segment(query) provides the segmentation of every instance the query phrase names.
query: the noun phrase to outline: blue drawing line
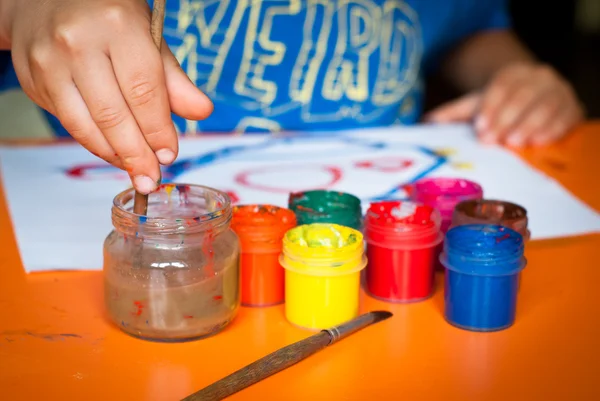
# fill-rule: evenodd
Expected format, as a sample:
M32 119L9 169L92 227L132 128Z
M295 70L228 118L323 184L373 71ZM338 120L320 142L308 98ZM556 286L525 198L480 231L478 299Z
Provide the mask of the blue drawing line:
M324 140L332 140L331 136L314 137L294 136L289 137L271 138L257 144L228 146L191 158L178 161L163 169L163 183L172 183L178 176L191 170L203 167L244 152L263 150L278 144L288 144L300 141L307 141L314 142L315 139ZM335 136L334 139L341 139L346 142L353 143L352 138L342 138ZM387 145L384 143L376 144L376 148L381 148L381 145ZM358 143L362 146L366 145L363 143Z
M195 157L178 161L167 167L163 171L163 183L171 183L179 176L184 173L193 169L202 167L216 162L228 157L244 152L263 149L271 146L272 140L268 140L261 143L252 145L241 145L229 146Z
M341 135L324 135L320 136L306 135L293 135L285 137L269 138L261 142L253 144L228 146L193 157L177 161L171 165L163 168L163 183L173 183L181 175L190 171L223 161L240 154L253 151L258 151L267 149L278 144L291 144L296 142L307 141L311 142L336 140L348 144L376 150L390 149L390 144L380 140L372 141L368 139ZM406 200L395 195L401 191L404 186L425 177L441 167L448 162L448 158L424 146L412 145L405 145L435 159L433 164L405 182L400 183L381 195L368 198L362 200L369 201L375 201L389 199Z
M448 162L448 158L437 153L433 150L422 146L417 146L417 149L426 154L436 159L436 161L433 165L426 169L421 172L411 179L401 184L395 186L387 192L381 195L367 199L370 201L379 201L388 199L393 198L395 194L401 190L405 185L413 183L425 177L441 167ZM408 197L395 197L394 199L402 200L406 200Z

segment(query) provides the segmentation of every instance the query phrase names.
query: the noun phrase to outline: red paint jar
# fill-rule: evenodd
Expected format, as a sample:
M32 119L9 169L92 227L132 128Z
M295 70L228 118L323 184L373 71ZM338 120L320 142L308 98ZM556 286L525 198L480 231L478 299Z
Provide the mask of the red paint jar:
M391 302L412 302L426 299L431 295L433 288L434 269L436 262L436 248L444 238L440 230L441 219L438 211L432 207L411 202L391 201L371 203L365 218L365 239L367 243L367 254L368 262L365 281L367 291L372 297Z
M284 302L284 279L285 271L278 261L282 248L282 240L285 233L296 225L296 216L291 210L269 205L242 205L234 207L233 212L232 228L240 238L241 248L241 301L244 306L270 306Z

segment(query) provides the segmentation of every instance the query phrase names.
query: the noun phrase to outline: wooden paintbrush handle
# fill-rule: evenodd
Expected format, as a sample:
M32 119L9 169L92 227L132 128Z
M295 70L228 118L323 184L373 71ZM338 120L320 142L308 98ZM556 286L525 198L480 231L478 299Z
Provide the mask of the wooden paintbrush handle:
M166 0L154 0L153 5L152 17L151 24L151 35L156 46L160 51L162 42L164 21L165 15L165 10Z
M183 399L182 401L207 401L220 400L233 394L272 375L293 365L327 346L331 340L330 334L326 332L321 332L306 339L280 349L274 352L220 380L197 392Z
M165 10L166 0L154 0L152 13L150 31L154 42L160 53L162 42L164 21L165 17ZM140 194L136 190L134 200L134 206L133 210L135 214L142 215L147 215L148 195Z

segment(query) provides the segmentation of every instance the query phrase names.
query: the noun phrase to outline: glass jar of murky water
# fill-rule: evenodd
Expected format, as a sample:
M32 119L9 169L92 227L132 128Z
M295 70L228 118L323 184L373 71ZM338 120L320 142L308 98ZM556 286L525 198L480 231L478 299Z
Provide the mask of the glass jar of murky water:
M240 273L239 260L240 250L238 237L230 228L232 210L229 198L225 193L204 186L167 184L160 187L156 192L149 195L147 216L133 214L134 189L122 192L114 198L112 213L113 230L106 239L104 245L104 267L105 301L109 316L123 331L140 338L163 341L183 341L204 337L218 332L234 319L240 304Z

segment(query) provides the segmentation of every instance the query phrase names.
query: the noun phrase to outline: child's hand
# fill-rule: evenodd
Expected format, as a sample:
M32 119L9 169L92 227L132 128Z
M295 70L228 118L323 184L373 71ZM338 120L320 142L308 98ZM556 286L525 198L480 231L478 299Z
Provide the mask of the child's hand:
M519 147L527 145L541 145L553 142L564 136L572 128L583 119L583 111L570 85L551 68L547 66L530 64L516 64L504 68L495 75L488 86L482 92L472 93L440 107L429 114L426 119L433 122L467 122L474 121L477 134L481 141L487 143L504 143L510 146Z
M178 150L178 139L171 117L171 111L187 119L203 119L212 112L212 103L187 77L165 43L160 54L150 36L150 10L145 1L139 0L15 0L12 18L11 43L14 65L23 89L36 103L56 116L76 140L91 152L112 164L128 172L136 189L145 194L155 189L160 177L159 163L170 164L175 160Z

